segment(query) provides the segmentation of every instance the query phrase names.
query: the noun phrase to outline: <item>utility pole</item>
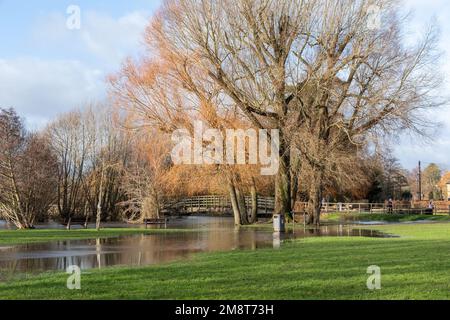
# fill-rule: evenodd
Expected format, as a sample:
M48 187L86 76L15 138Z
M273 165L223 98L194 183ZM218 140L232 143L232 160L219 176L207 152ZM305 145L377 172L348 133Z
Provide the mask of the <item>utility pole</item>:
M422 180L421 165L421 161L419 161L418 174L418 181L419 197L419 201L423 200L422 199Z

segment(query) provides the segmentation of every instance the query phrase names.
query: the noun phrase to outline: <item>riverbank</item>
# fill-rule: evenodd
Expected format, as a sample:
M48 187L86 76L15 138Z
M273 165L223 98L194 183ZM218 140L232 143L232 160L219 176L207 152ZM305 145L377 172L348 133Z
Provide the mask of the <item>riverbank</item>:
M321 219L321 225L324 226L347 225L376 225L391 224L414 223L445 223L450 222L450 215L417 215L395 214L362 213L328 213L326 214L322 214ZM260 222L252 225L242 226L245 228L258 228L272 231L273 227L272 220L267 222ZM291 231L295 228L303 228L302 218L301 221L294 224L291 222L286 223L286 230ZM310 229L310 226L306 227Z
M81 290L70 291L66 287L67 274L60 273L47 273L22 279L14 278L0 284L0 299L450 299L450 272L448 267L450 259L450 224L433 223L416 225L412 224L370 227L386 233L399 235L399 238L308 238L285 243L281 250L268 249L196 255L192 260L142 268L109 268L83 272L81 279ZM381 268L381 290L367 290L366 283L368 276L366 268L374 264Z
M172 232L187 232L193 230L183 229L150 229L128 228L106 228L98 231L91 229L64 230L60 229L30 230L0 230L0 246L25 244L45 242L69 240L74 240L97 239L125 236L147 234L167 233Z
M419 215L397 214L389 214L367 213L332 213L328 214L324 214L322 220L326 223L340 223L363 222L372 222L376 221L393 223L414 222L424 221L429 222L450 222L450 215Z

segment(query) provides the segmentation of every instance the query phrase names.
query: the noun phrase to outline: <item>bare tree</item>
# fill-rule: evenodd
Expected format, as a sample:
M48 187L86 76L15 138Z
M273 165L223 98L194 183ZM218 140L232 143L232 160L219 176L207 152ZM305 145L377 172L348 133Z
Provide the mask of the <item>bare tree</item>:
M375 137L404 129L422 133L424 122L422 111L440 105L438 89L441 83L436 70L436 31L432 28L424 35L423 40L410 47L404 46L403 29L405 20L399 16L398 1L390 0L356 1L351 0L337 1L333 0L313 1L300 0L282 1L269 1L244 0L239 1L175 0L167 1L148 34L148 43L165 43L164 50L184 59L184 66L194 65L208 75L207 80L220 88L223 105L233 101L257 128L278 128L281 132L281 165L276 184L277 213L289 212L291 206L290 163L291 147L298 149L310 173L309 208L310 223L319 225L321 203L325 180L339 164L347 161L345 155L349 149L362 148L371 135ZM380 8L380 25L372 28L369 21L372 5Z
M147 34L147 43L163 49L164 56L176 57L187 70L196 70L205 75L205 81L217 90L218 99L215 104L219 110L227 110L230 105L236 108L258 129L280 129L280 169L276 179L276 213L289 213L291 209L290 148L286 140L285 124L288 114L288 106L293 97L289 92L289 82L300 83L302 74L290 61L294 58L293 47L302 48L296 41L306 17L311 13L312 7L311 2L295 1L167 1L160 15L155 19ZM199 82L191 82L191 86L202 87Z
M164 132L170 132L182 128L188 130L193 136L194 132L193 124L195 120L201 120L205 126L220 130L224 142L226 129L248 128L250 124L242 117L237 108L228 106L219 109L217 105L221 103L221 98L214 84L206 79L202 73L191 64L188 68L184 63L184 58L165 51L166 44L162 41L159 45L160 54L168 60L166 62L145 60L137 63L128 60L120 74L111 79L113 91L120 105L125 106L125 109L133 120L128 122L129 128L157 129ZM227 183L227 188L231 199L236 225L245 224L256 220L256 214L252 215L249 222L245 202L245 184L241 178L243 170L248 172L249 166L244 169L240 168L233 168L228 165L217 165L212 165L212 170L196 170L195 175L205 179L222 177ZM256 196L252 196L254 200L252 212L256 211ZM256 186L251 186L251 193L256 193ZM209 147L208 143L204 142L204 147ZM177 182L182 185L182 180ZM185 186L188 191L190 186ZM200 174L206 174L208 178Z
M5 219L11 221L20 229L32 227L32 222L28 221L22 214L22 201L17 179L17 161L20 155L24 140L24 129L19 117L12 109L7 110L1 109L0 118L0 131L1 141L0 152L1 179L0 186L2 189L0 201L0 213Z
M55 172L56 160L43 139L37 135L27 133L23 127L22 122L13 109L5 110L0 108L0 134L2 138L0 142L0 216L11 222L19 229L32 229L37 219L46 217L50 206L53 202L56 189Z
M57 160L46 140L41 134L33 133L27 134L26 144L20 164L19 180L21 181L20 186L23 195L22 200L24 204L23 213L29 217L29 221L44 221L48 220L51 206L55 203L57 191Z
M307 49L301 56L305 80L295 89L296 108L291 119L297 119L290 126L297 129L293 138L295 147L301 152L305 164L311 172L311 179L309 215L310 223L319 224L322 195L327 177L336 175L336 169L347 163L353 163L348 155L355 149L357 154L367 144L389 134L396 134L402 130L409 130L421 134L425 133L428 124L423 111L439 106L445 102L440 96L438 89L441 82L437 70L435 45L436 41L436 33L433 28L429 29L422 40L411 47L405 46L402 31L405 21L398 14L397 1L323 1L317 8L317 14L309 21L308 41L304 41ZM381 22L377 29L370 29L367 22L369 7L377 4L381 10Z
M129 162L125 168L124 178L120 187L126 195L126 200L119 204L125 209L124 213L127 217L129 221L141 221L145 218L161 218L161 210L164 204L164 191L171 186L169 174L172 164L170 160L170 141L167 135L161 133L156 130L135 132L133 140L133 155Z
M87 156L93 142L92 131L87 127L86 122L81 111L74 111L61 116L47 127L46 132L46 136L51 146L52 150L58 159L58 190L57 205L59 214L70 228L70 222L73 216L84 212L85 204L82 198L84 173L85 174L87 170Z
M96 228L99 229L101 221L110 220L117 220L120 214L121 208L118 204L127 197L121 188L122 181L124 176L124 171L132 157L133 151L129 135L120 128L114 110L105 106L97 105L86 112L94 115L91 118L93 123L89 127L93 128L93 143L88 155L89 163L89 174L86 178L84 184L86 193L89 200L91 210L96 218Z

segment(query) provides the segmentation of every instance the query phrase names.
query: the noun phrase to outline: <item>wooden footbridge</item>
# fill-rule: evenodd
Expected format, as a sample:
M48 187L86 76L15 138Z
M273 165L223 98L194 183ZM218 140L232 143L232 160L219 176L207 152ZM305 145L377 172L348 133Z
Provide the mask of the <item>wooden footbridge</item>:
M191 215L200 214L223 215L232 215L232 206L229 197L216 195L209 195L207 196L198 196L177 200L167 200L161 212L167 215ZM266 197L258 196L257 200L258 206L258 216L265 217L263 216L272 217L274 210L274 197ZM252 203L250 197L245 197L246 205L249 211Z

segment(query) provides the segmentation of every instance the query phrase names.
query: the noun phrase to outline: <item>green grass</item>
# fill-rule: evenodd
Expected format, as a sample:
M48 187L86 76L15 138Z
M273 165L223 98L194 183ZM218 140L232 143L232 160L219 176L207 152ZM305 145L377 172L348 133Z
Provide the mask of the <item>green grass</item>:
M331 213L323 216L323 222L341 222L364 221L368 222L372 221L393 222L407 222L426 221L430 221L443 222L450 221L450 215L415 215L397 214L359 213Z
M0 298L7 299L450 299L450 224L436 223L415 225L391 225L375 227L381 231L402 236L398 238L311 238L298 240L284 244L281 250L236 251L225 253L201 254L195 256L192 260L142 268L111 268L87 271L82 274L81 290L71 291L66 288L67 275L60 273L47 273L22 279L12 279L0 285ZM382 275L381 290L369 291L366 286L367 268L372 265L380 266Z
M99 231L86 229L74 230L0 230L0 245L12 245L55 241L66 240L76 240L89 239L106 238L131 235L148 234L175 232L183 232L186 230L166 229L149 229L127 228L106 228Z

